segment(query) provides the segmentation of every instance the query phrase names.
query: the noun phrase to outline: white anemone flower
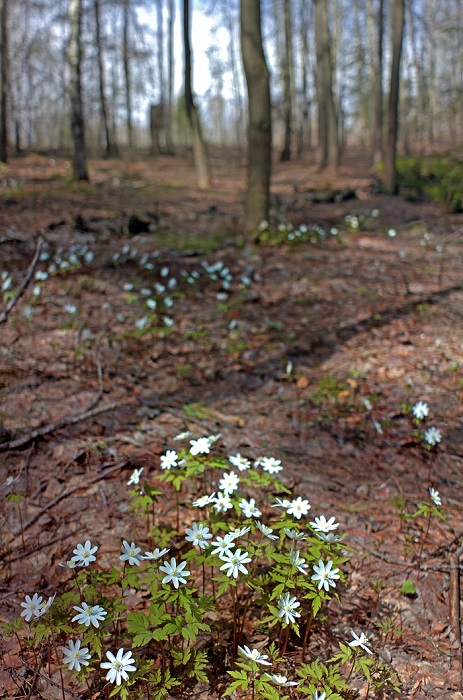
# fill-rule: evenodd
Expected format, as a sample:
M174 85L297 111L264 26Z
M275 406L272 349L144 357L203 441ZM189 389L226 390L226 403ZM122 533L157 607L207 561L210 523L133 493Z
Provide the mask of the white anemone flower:
M190 542L192 542L193 546L198 546L202 549L206 549L210 543L207 542L208 539L212 539L213 535L209 532L209 528L203 524L199 523L193 522L192 527L186 529L186 535L185 539Z
M75 670L80 673L81 666L88 666L91 656L88 647L81 648L81 640L74 641L70 639L67 647L61 647L63 654L63 663L68 666L69 671Z
M170 563L166 561L159 567L162 572L166 574L162 581L163 584L172 582L173 586L178 589L180 583L186 583L186 579L189 575L190 571L185 569L186 565L186 561L182 561L177 565L176 559L172 556Z
M238 646L238 650L240 654L246 658L250 659L250 660L263 665L271 666L271 662L267 661L269 655L265 654L261 654L259 650L255 648L251 649L246 645L242 645L244 647Z
M128 561L129 565L133 566L134 565L139 566L141 562L141 556L139 555L141 548L137 547L133 541L131 544L124 540L122 546L122 553L120 557L120 561Z
M100 621L103 621L107 614L103 607L98 605L90 606L84 601L81 605L81 607L73 606L73 609L78 611L78 614L73 617L72 620L84 625L88 626L92 625L98 629Z
M267 673L263 675L276 684L282 687L288 687L295 686L299 685L299 682L287 680L289 679L286 676L278 674L269 674Z
M434 446L441 442L442 436L441 432L435 427L431 427L424 433L424 439L430 446Z
M164 470L169 470L173 467L176 467L178 464L178 455L176 451L172 450L167 450L165 454L161 456L160 460L161 468Z
M135 484L135 485L139 484L141 475L144 469L144 467L140 468L142 469L135 469L130 477L130 478L127 483L127 485L130 485Z
M302 515L306 515L311 507L308 500L299 497L290 502L290 503L286 510L288 514L293 515L296 519L300 519Z
M311 527L317 532L326 533L336 530L340 524L335 521L335 517L331 517L328 521L324 515L322 515L315 518L314 521L310 522Z
M278 616L284 618L285 624L295 623L295 618L301 616L300 612L297 611L297 608L300 607L300 601L299 603L294 595L292 598L288 592L284 596L280 595L278 602L279 609Z
M372 652L368 645L370 644L368 639L364 632L362 632L358 636L351 628L351 634L353 638L351 642L349 642L349 647L354 647L358 646L363 649L368 653L371 654Z
M229 495L238 489L238 485L240 480L236 473L232 471L223 474L222 478L219 482L219 488L224 494Z
M429 413L429 409L428 404L420 400L414 405L412 410L414 417L418 420L423 420Z
M435 489L431 487L428 488L430 498L436 506L440 506L442 505L442 501L438 491Z
M316 573L310 578L314 581L318 581L318 588L320 591L323 587L328 592L330 587L336 587L336 580L340 578L338 568L332 568L334 563L330 559L325 565L322 560L319 559L318 566L314 565L313 569Z
M36 593L35 592L32 598L28 595L26 595L25 602L21 602L21 606L25 609L21 612L21 616L28 622L33 618L42 616L42 604L43 598Z
M231 464L237 468L241 471L247 470L251 468L251 463L249 459L242 457L240 453L238 453L234 456L229 456L228 458Z
M263 457L260 461L260 465L262 469L270 474L275 474L283 470L280 460L277 460L272 457Z
M87 540L84 545L80 544L77 545L76 549L73 550L74 556L70 558L79 566L88 566L92 562L96 561L95 553L98 549L98 546L92 546L91 540Z
M127 673L136 671L135 661L130 650L125 653L123 648L122 648L117 651L116 657L110 650L106 652L107 661L100 664L101 668L108 669L106 680L117 685L121 685L122 680L127 681L129 677Z
M224 552L220 557L225 563L219 567L221 571L225 572L227 576L237 579L240 572L247 574L248 570L244 564L253 561L246 551L241 552L241 549L236 549L235 552Z
M209 454L210 450L210 442L208 437L202 437L196 440L190 440L190 452L192 455L205 454Z
M214 506L213 506L217 513L224 512L233 508L233 504L232 503L229 495L219 491L214 499Z

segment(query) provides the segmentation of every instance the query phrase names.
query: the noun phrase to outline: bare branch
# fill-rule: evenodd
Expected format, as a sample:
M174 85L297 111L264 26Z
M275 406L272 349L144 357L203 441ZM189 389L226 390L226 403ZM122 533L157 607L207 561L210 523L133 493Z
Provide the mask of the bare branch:
M0 315L0 323L6 322L9 314L21 297L26 289L32 277L40 256L43 245L43 239L39 237L36 248L35 254L26 276L16 294L8 303L5 309Z

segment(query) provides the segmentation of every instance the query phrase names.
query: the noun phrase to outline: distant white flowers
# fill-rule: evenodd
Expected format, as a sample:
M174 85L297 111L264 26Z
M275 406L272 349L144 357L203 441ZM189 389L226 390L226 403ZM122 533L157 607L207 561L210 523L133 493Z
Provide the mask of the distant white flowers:
M135 469L132 474L128 482L127 481L127 485L130 485L135 484L135 485L139 484L142 472L143 472L144 468L143 467L140 469Z
M434 446L441 442L442 438L442 434L438 429L434 427L429 427L424 434L424 439L427 444L431 446Z
M435 489L431 487L428 488L430 498L436 506L440 506L442 505L442 501L440 497L439 492Z
M414 417L418 420L423 420L429 413L429 409L428 404L420 400L413 406L412 410Z

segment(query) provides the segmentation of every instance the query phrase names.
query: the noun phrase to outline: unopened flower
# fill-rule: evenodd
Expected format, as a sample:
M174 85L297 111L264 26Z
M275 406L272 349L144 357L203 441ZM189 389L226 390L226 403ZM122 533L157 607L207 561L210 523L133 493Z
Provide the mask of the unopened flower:
M261 652L257 649L250 649L248 646L244 645L242 646L244 647L238 646L238 650L241 655L257 663L264 665L271 666L271 662L267 661L268 655L259 653Z
M325 566L322 560L319 560L318 566L314 565L313 569L316 573L312 575L311 579L318 582L318 588L320 591L323 587L327 591L329 591L330 586L335 587L336 585L335 580L340 578L338 568L332 568L334 563L330 559Z
M108 672L105 679L115 684L121 686L122 680L127 681L129 677L128 673L136 670L136 666L134 664L134 659L131 651L125 652L123 648L120 648L115 656L110 650L106 652L107 661L100 664L101 668L108 669Z
M307 570L308 566L307 562L300 556L297 550L293 549L290 553L290 560L292 565L296 567L299 572L303 574L308 574Z
M76 642L69 640L68 647L62 647L63 655L63 663L68 666L69 671L75 670L80 673L81 666L88 666L91 656L88 647L81 648L81 640L77 639Z
M162 581L163 584L171 582L176 589L178 589L180 583L186 583L186 577L190 575L190 570L185 570L186 562L182 561L177 565L176 559L172 557L170 562L164 562L164 565L159 567L162 572L166 574Z
M305 534L294 529L286 529L285 527L284 532L288 538L297 541L302 541L307 539L306 535Z
M133 565L140 566L141 558L139 554L141 548L137 547L133 541L131 544L124 540L122 546L122 554L120 557L120 561L128 561L129 565Z
M296 608L300 607L300 603L296 599L296 597L291 597L289 593L286 593L284 596L280 595L278 602L279 609L278 616L284 618L285 624L295 623L295 618L301 616L299 612L297 612Z
M92 562L97 560L94 554L98 549L98 546L92 546L91 540L87 540L84 545L80 544L77 545L76 549L73 550L74 555L71 559L75 561L76 565L83 566L88 566Z

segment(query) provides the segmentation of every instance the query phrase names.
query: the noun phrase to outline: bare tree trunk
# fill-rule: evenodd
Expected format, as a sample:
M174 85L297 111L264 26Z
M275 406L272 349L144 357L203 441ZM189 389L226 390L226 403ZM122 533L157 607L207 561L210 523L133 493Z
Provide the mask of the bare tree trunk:
M169 11L168 20L168 87L166 109L166 122L165 126L166 130L166 146L168 153L173 153L173 135L172 131L173 111L174 74L174 31L175 9L175 4L174 0L168 0Z
M85 143L84 130L84 121L82 99L81 74L81 60L82 56L81 41L82 7L82 0L70 0L69 7L69 15L71 31L68 49L68 58L70 70L70 92L71 114L71 128L73 147L73 169L74 177L79 180L88 180Z
M383 158L383 50L384 28L384 0L379 0L378 15L377 56L377 65L375 95L375 111L374 134L374 149L373 160L374 164L379 164Z
M164 34L163 11L163 0L157 0L157 59L158 69L159 91L159 121L161 126L160 133L164 134L165 116L165 78L164 55ZM161 143L159 142L158 152L161 150Z
M309 74L309 63L310 59L308 41L308 36L310 16L310 11L306 0L301 0L299 18L301 61L302 106L297 148L297 157L300 158L305 150L310 150L312 146L312 138L310 101L308 76Z
M404 29L405 13L405 0L394 0L394 4L392 10L392 56L388 113L389 122L388 125L388 137L385 152L384 190L391 195L397 191L397 179L396 160L398 129L399 122L398 117L399 97L400 75L400 67Z
M124 0L123 11L123 56L124 74L126 101L126 120L128 144L130 148L133 146L133 134L132 115L131 76L129 54L129 20L130 0Z
M285 52L285 59L283 71L284 95L284 128L285 132L284 141L284 146L280 158L281 161L289 161L291 157L292 121L292 86L294 79L294 67L292 34L291 0L284 0L284 20Z
M241 0L241 44L243 64L247 84L249 120L248 133L248 180L246 202L245 231L249 233L257 230L259 223L268 217L271 164L271 119L270 96L270 77L262 45L261 18L261 9L260 0Z
M95 35L97 54L98 72L99 88L101 125L104 136L105 147L104 152L105 156L110 158L114 151L110 135L105 92L104 68L103 63L103 50L101 34L101 13L100 0L94 0L95 24Z
M208 163L205 143L202 134L200 119L194 100L191 81L191 56L190 33L190 5L189 0L183 0L183 28L184 50L184 76L185 104L187 113L193 136L193 149L199 189L208 189L210 186L210 179Z
M338 130L337 117L334 101L333 90L333 70L330 45L327 5L327 0L314 0L315 14L315 29L317 64L317 90L319 134L320 165L323 169L326 165L337 166L339 157Z
M8 155L8 145L7 112L8 78L8 31L7 27L8 7L8 0L0 0L0 161L6 164Z

